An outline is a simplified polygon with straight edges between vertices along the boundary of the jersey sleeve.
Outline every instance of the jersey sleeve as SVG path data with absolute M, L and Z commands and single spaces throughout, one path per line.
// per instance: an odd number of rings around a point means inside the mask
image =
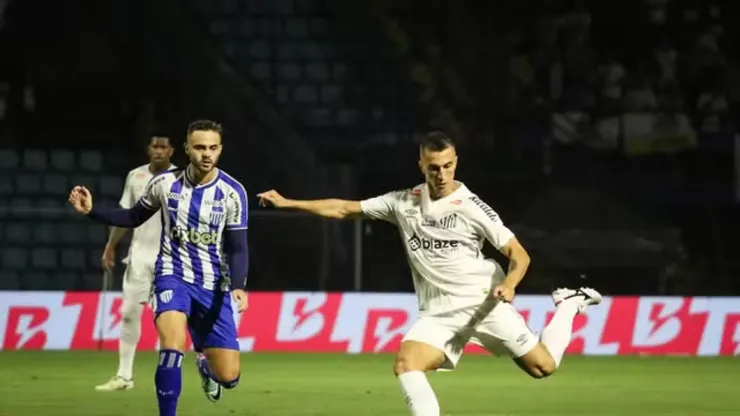
M 499 215 L 489 206 L 476 196 L 470 197 L 470 211 L 474 226 L 478 232 L 488 240 L 495 248 L 500 250 L 503 247 L 515 236 L 511 230 L 505 226 Z
M 227 197 L 226 229 L 229 230 L 248 229 L 248 204 L 246 191 L 242 185 L 237 182 L 232 188 Z
M 396 210 L 399 201 L 404 193 L 404 191 L 394 191 L 375 197 L 363 200 L 360 203 L 362 213 L 368 218 L 387 221 L 392 223 L 396 223 Z
M 134 200 L 133 179 L 134 175 L 131 171 L 127 176 L 125 181 L 124 188 L 121 198 L 118 205 L 122 208 L 128 209 L 132 208 L 137 201 Z
M 151 210 L 156 210 L 160 208 L 162 204 L 163 186 L 167 177 L 165 174 L 156 176 L 149 181 L 139 202 L 145 207 Z

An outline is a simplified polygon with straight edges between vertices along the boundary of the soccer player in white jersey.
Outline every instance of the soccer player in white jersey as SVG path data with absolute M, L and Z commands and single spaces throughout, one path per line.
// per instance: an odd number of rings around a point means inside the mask
M 411 189 L 396 191 L 361 201 L 330 199 L 307 201 L 286 199 L 274 190 L 259 194 L 260 204 L 301 210 L 324 217 L 341 219 L 359 216 L 391 222 L 398 227 L 405 245 L 419 305 L 420 316 L 403 339 L 393 367 L 413 416 L 440 416 L 440 407 L 435 394 L 425 375 L 426 371 L 455 368 L 465 344 L 471 342 L 480 345 L 492 353 L 511 356 L 518 366 L 535 378 L 543 378 L 553 373 L 560 364 L 565 350 L 570 343 L 574 317 L 588 306 L 600 303 L 602 295 L 590 288 L 556 290 L 552 296 L 557 307 L 554 317 L 538 338 L 531 332 L 523 318 L 510 303 L 530 263 L 527 252 L 493 209 L 482 201 L 462 183 L 454 179 L 458 158 L 454 143 L 448 136 L 440 132 L 432 132 L 421 139 L 419 164 L 426 182 Z M 494 260 L 485 258 L 480 251 L 485 239 L 510 259 L 507 272 Z
M 148 302 L 154 277 L 154 265 L 157 257 L 162 224 L 159 216 L 154 216 L 134 230 L 127 258 L 123 260 L 127 265 L 123 280 L 123 300 L 121 308 L 122 324 L 119 343 L 119 367 L 116 375 L 107 382 L 95 387 L 96 391 L 114 391 L 127 390 L 134 387 L 133 374 L 133 366 L 136 349 L 141 333 L 141 318 L 144 305 Z M 149 163 L 131 170 L 126 177 L 124 188 L 119 204 L 122 208 L 131 209 L 142 196 L 148 182 L 155 176 L 168 170 L 177 168 L 170 161 L 174 151 L 169 138 L 162 136 L 152 136 L 147 149 Z M 121 239 L 128 232 L 128 228 L 111 227 L 110 235 L 104 250 L 102 260 L 103 266 L 109 270 L 114 268 L 116 248 Z
M 247 196 L 243 185 L 216 166 L 222 150 L 222 128 L 217 122 L 204 120 L 191 123 L 188 128 L 185 149 L 190 161 L 186 168 L 162 173 L 149 182 L 141 199 L 131 209 L 103 209 L 93 205 L 92 195 L 85 187 L 77 186 L 70 192 L 69 201 L 77 211 L 95 220 L 112 226 L 133 228 L 141 225 L 159 211 L 163 222 L 158 258 L 155 263 L 155 275 L 152 302 L 160 345 L 159 359 L 155 375 L 155 383 L 160 416 L 175 416 L 182 385 L 181 367 L 186 344 L 186 329 L 190 332 L 196 354 L 196 364 L 208 400 L 217 401 L 221 396 L 223 388 L 234 388 L 240 379 L 240 357 L 236 326 L 233 316 L 232 299 L 240 313 L 247 308 L 247 299 L 245 290 L 248 262 L 247 237 Z

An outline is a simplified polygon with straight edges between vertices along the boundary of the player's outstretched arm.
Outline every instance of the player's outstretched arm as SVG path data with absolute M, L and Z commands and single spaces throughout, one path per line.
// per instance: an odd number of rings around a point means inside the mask
M 77 212 L 81 213 L 98 222 L 113 226 L 127 228 L 135 228 L 147 221 L 151 217 L 156 213 L 157 209 L 153 210 L 146 206 L 140 201 L 130 209 L 123 209 L 119 208 L 109 209 L 95 209 L 93 203 L 93 199 L 89 190 L 85 187 L 77 186 L 70 192 L 69 201 Z
M 337 199 L 305 200 L 295 200 L 285 198 L 275 190 L 271 190 L 257 195 L 260 199 L 260 206 L 266 206 L 271 205 L 277 208 L 300 210 L 306 212 L 326 218 L 339 219 L 346 219 L 356 217 L 362 215 L 362 210 L 360 201 L 356 201 Z

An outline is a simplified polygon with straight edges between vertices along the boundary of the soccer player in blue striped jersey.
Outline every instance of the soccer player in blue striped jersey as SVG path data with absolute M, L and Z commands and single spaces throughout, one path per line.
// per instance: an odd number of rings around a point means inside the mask
M 247 195 L 242 184 L 216 167 L 222 148 L 222 127 L 213 121 L 201 120 L 189 124 L 185 149 L 191 163 L 185 168 L 167 171 L 152 178 L 140 200 L 131 209 L 102 209 L 94 206 L 92 195 L 85 187 L 77 186 L 71 191 L 69 201 L 77 211 L 95 220 L 112 226 L 135 228 L 160 211 L 163 224 L 159 252 L 156 262 L 152 302 L 160 343 L 160 354 L 155 376 L 160 416 L 175 416 L 181 388 L 181 367 L 186 341 L 186 327 L 190 333 L 197 354 L 196 365 L 201 377 L 203 390 L 210 401 L 218 401 L 224 388 L 235 388 L 240 378 L 240 360 L 236 326 L 233 316 L 232 299 L 240 313 L 247 308 L 246 282 L 248 262 L 247 237 L 248 214 Z

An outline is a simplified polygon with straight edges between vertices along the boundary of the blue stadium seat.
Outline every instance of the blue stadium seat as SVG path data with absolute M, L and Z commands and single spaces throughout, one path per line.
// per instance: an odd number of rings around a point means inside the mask
M 56 150 L 51 152 L 50 156 L 51 162 L 51 166 L 56 169 L 63 171 L 70 171 L 74 169 L 75 163 L 75 156 L 73 151 L 67 150 Z
M 47 152 L 40 150 L 33 150 L 29 149 L 24 151 L 23 156 L 23 166 L 28 169 L 38 171 L 44 171 L 48 169 L 47 158 Z
M 10 170 L 15 169 L 19 167 L 19 157 L 16 151 L 8 149 L 0 149 L 0 169 L 6 169 Z
M 3 270 L 7 269 L 12 270 L 23 270 L 27 268 L 27 251 L 23 249 L 15 247 L 7 247 L 2 250 L 2 258 Z
M 79 166 L 83 169 L 89 171 L 96 172 L 102 170 L 102 164 L 103 158 L 101 153 L 97 151 L 83 151 L 80 153 Z
M 18 194 L 25 195 L 36 195 L 40 194 L 42 189 L 41 182 L 41 176 L 36 174 L 20 174 L 16 176 L 16 187 Z
M 20 278 L 18 273 L 7 271 L 0 271 L 0 290 L 15 291 L 20 289 Z
M 58 264 L 57 259 L 57 252 L 50 248 L 37 248 L 32 250 L 31 255 L 31 260 L 33 268 L 42 269 L 56 269 Z

